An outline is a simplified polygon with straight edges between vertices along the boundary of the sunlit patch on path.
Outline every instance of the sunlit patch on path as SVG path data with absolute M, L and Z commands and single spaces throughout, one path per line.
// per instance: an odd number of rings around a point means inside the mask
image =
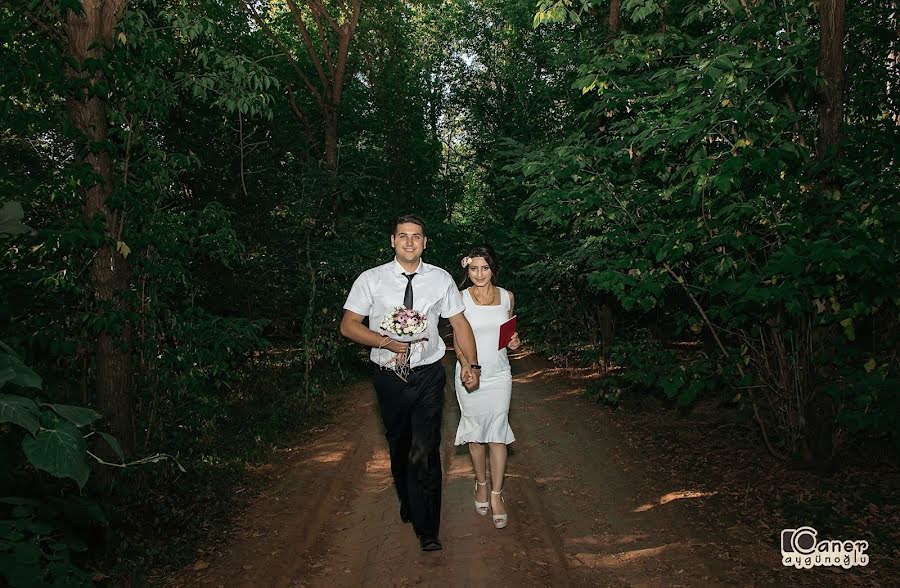
M 658 507 L 674 503 L 693 503 L 716 494 L 694 489 L 666 490 L 630 466 L 613 459 L 616 441 L 595 405 L 579 396 L 585 382 L 580 373 L 566 380 L 564 370 L 548 366 L 538 358 L 524 354 L 513 365 L 515 385 L 509 420 L 518 440 L 511 445 L 504 493 L 511 524 L 499 531 L 475 511 L 473 475 L 466 446 L 453 446 L 459 412 L 452 386 L 452 363 L 446 362 L 448 376 L 441 452 L 444 475 L 441 533 L 444 551 L 422 553 L 410 525 L 401 523 L 388 452 L 370 384 L 363 382 L 348 398 L 337 422 L 309 444 L 290 453 L 276 486 L 265 490 L 252 512 L 246 513 L 209 568 L 187 570 L 171 585 L 274 586 L 706 586 L 719 584 L 716 579 L 729 564 L 718 561 L 690 531 L 675 509 Z

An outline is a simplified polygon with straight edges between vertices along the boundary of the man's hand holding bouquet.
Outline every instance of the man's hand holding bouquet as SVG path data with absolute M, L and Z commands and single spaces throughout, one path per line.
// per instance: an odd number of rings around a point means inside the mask
M 385 338 L 389 339 L 383 347 L 390 348 L 394 341 L 407 344 L 404 351 L 396 352 L 392 360 L 381 367 L 390 367 L 398 376 L 405 380 L 409 372 L 413 354 L 422 352 L 424 342 L 429 339 L 418 336 L 427 329 L 427 317 L 417 310 L 399 306 L 385 314 L 379 326 L 382 331 L 388 334 Z

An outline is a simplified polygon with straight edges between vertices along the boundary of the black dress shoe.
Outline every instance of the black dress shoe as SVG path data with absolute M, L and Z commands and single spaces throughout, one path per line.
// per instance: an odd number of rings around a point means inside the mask
M 401 504 L 400 509 L 400 518 L 403 523 L 409 523 L 411 519 L 410 518 L 409 506 L 405 504 Z
M 423 535 L 419 537 L 421 549 L 423 551 L 433 551 L 442 550 L 442 545 L 438 539 L 430 536 Z

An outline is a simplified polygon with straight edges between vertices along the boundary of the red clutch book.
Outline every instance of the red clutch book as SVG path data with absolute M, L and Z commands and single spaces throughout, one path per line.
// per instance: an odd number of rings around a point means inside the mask
M 514 316 L 502 324 L 501 323 L 499 337 L 499 345 L 498 350 L 501 350 L 507 346 L 516 330 L 516 316 Z

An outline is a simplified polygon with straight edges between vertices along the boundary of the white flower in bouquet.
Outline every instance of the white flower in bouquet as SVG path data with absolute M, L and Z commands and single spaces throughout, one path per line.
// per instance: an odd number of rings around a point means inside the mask
M 425 331 L 427 327 L 427 317 L 417 310 L 406 308 L 402 307 L 396 307 L 390 312 L 384 315 L 380 325 L 381 329 L 387 332 L 400 337 L 410 337 L 421 333 Z

